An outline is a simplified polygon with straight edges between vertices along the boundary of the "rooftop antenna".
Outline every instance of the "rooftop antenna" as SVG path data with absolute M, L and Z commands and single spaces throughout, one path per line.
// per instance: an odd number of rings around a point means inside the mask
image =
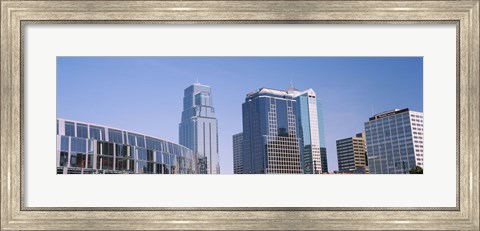
M 290 80 L 290 88 L 293 88 L 293 82 L 294 81 Z
M 199 82 L 199 78 L 197 76 L 196 78 L 196 84 L 201 84 Z

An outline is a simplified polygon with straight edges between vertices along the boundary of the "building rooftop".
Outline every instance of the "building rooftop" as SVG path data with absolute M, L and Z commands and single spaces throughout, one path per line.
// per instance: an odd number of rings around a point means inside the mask
M 210 87 L 210 86 L 199 83 L 200 82 L 194 82 L 196 83 L 191 84 L 197 86 Z
M 315 91 L 311 88 L 307 89 L 308 90 L 301 91 L 297 89 L 293 88 L 289 88 L 287 91 L 295 97 L 306 94 L 310 96 L 316 96 L 316 95 Z
M 409 110 L 409 108 L 405 108 L 403 109 L 395 109 L 391 110 L 376 114 L 369 118 L 369 121 L 386 117 L 393 115 L 400 114 L 398 113 L 408 112 Z
M 268 94 L 281 97 L 285 96 L 289 96 L 292 97 L 293 95 L 288 93 L 287 91 L 283 90 L 274 89 L 270 88 L 263 87 L 259 89 L 251 92 L 247 94 L 247 98 L 255 95 L 262 94 Z
M 255 95 L 263 94 L 267 94 L 280 97 L 288 96 L 293 98 L 304 94 L 312 95 L 316 95 L 313 89 L 312 88 L 306 89 L 308 90 L 301 91 L 295 88 L 291 87 L 290 87 L 286 90 L 281 90 L 270 88 L 263 87 L 259 89 L 251 92 L 247 94 L 247 98 L 249 98 Z

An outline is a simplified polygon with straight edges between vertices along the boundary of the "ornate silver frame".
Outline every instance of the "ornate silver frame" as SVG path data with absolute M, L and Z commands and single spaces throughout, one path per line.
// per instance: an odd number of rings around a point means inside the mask
M 64 230 L 69 229 L 90 230 L 171 229 L 254 229 L 262 230 L 273 229 L 362 229 L 479 230 L 479 152 L 480 148 L 479 127 L 480 82 L 479 69 L 479 1 L 275 1 L 50 1 L 11 1 L 1 0 L 1 118 L 0 122 L 1 136 L 1 230 Z M 385 24 L 452 23 L 457 25 L 457 114 L 457 145 L 458 149 L 457 190 L 457 207 L 453 208 L 250 208 L 57 208 L 27 208 L 23 202 L 23 90 L 22 79 L 23 27 L 29 23 L 251 23 L 363 23 Z

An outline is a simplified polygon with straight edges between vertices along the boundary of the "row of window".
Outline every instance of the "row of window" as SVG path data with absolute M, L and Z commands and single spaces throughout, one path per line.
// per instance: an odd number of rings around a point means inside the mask
M 176 155 L 168 153 L 161 151 L 156 151 L 132 146 L 100 141 L 95 141 L 89 140 L 82 138 L 71 137 L 65 136 L 60 136 L 60 151 L 66 152 L 79 153 L 84 153 L 93 154 L 94 147 L 96 144 L 96 154 L 110 156 L 114 156 L 135 159 L 151 161 L 157 160 L 157 162 L 169 163 L 173 163 L 175 159 L 179 159 L 184 158 L 189 159 L 193 159 L 192 156 L 186 155 L 187 156 Z
M 169 142 L 157 139 L 150 137 L 128 132 L 118 130 L 114 129 L 108 128 L 108 141 L 113 143 L 126 144 L 154 150 L 158 150 L 179 155 L 191 157 L 194 153 L 192 151 L 184 147 L 179 146 Z M 97 126 L 71 122 L 69 121 L 65 121 L 65 136 L 81 138 L 104 141 L 107 141 L 106 128 Z M 57 134 L 59 134 L 58 123 L 57 119 Z
M 408 122 L 408 123 L 401 122 L 395 123 L 386 123 L 382 124 L 376 123 L 367 122 L 365 125 L 365 129 L 368 130 L 368 129 L 381 128 L 394 128 L 398 127 L 398 128 L 410 126 L 412 125 Z

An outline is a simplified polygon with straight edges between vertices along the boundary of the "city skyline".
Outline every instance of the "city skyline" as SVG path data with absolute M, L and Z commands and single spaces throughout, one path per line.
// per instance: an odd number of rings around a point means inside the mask
M 211 86 L 219 125 L 220 162 L 222 173 L 233 174 L 232 135 L 241 132 L 241 104 L 247 92 L 264 86 L 280 89 L 286 89 L 292 80 L 294 87 L 302 89 L 313 88 L 324 104 L 326 136 L 330 172 L 337 169 L 335 141 L 361 129 L 364 123 L 372 114 L 391 109 L 407 107 L 423 111 L 422 96 L 422 58 L 417 57 L 393 58 L 271 57 L 122 57 L 59 57 L 57 69 L 57 117 L 79 120 L 127 129 L 162 138 L 174 142 L 178 140 L 178 126 L 183 89 L 191 85 L 198 77 L 199 82 Z M 403 97 L 391 97 L 400 92 L 405 92 Z M 347 117 L 349 122 L 338 123 Z M 358 103 L 359 98 L 363 99 L 364 103 Z M 167 97 L 170 102 L 161 101 Z M 100 87 L 94 89 L 90 84 Z M 354 91 L 356 87 L 363 91 Z M 174 131 L 171 125 L 177 125 Z

